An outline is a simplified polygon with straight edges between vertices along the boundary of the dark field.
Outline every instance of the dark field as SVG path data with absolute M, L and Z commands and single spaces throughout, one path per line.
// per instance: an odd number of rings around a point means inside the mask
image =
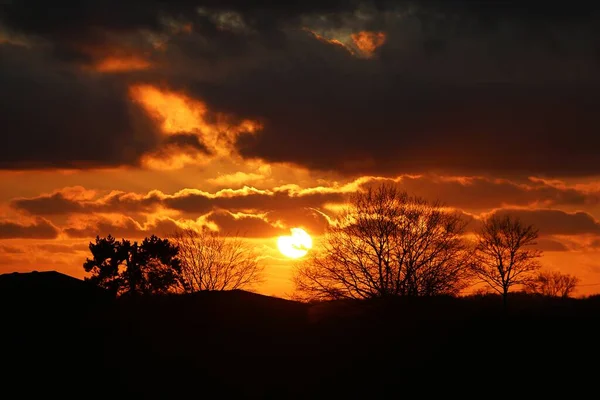
M 574 299 L 555 299 L 513 294 L 506 313 L 498 296 L 459 298 L 402 298 L 387 300 L 341 301 L 311 305 L 239 291 L 113 300 L 82 282 L 58 273 L 0 275 L 0 297 L 2 309 L 3 389 L 4 398 L 18 398 L 64 396 L 116 398 L 418 398 L 454 394 L 490 398 L 548 394 L 584 398 L 576 393 L 594 385 L 598 375 L 596 368 L 600 354 L 598 322 L 600 314 L 600 298 Z M 594 390 L 584 397 L 596 398 Z

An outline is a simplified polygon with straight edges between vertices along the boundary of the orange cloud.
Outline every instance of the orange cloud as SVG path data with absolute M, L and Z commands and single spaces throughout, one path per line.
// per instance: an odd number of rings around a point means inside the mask
M 32 223 L 28 224 L 18 221 L 0 220 L 0 239 L 12 239 L 16 238 L 33 239 L 54 239 L 58 237 L 59 233 L 59 229 L 49 221 L 43 218 L 37 217 Z
M 130 87 L 130 95 L 136 102 L 140 103 L 149 114 L 161 123 L 162 131 L 167 134 L 172 134 L 182 132 L 189 132 L 200 129 L 205 128 L 204 117 L 207 110 L 206 105 L 202 102 L 193 99 L 181 93 L 166 90 L 162 90 L 154 86 L 146 84 L 141 84 Z
M 322 42 L 330 44 L 341 47 L 346 50 L 352 54 L 354 54 L 354 51 L 339 40 L 334 38 L 329 39 L 307 28 L 303 28 L 304 31 L 308 32 L 313 35 L 316 39 Z
M 106 236 L 110 234 L 116 237 L 133 238 L 133 239 L 140 238 L 154 234 L 167 237 L 182 227 L 187 229 L 188 225 L 169 218 L 157 218 L 149 219 L 144 222 L 140 222 L 131 217 L 114 213 L 112 214 L 103 214 L 81 217 L 70 217 L 69 226 L 62 231 L 70 238 L 92 238 L 97 235 L 102 236 Z
M 364 57 L 369 58 L 373 56 L 376 49 L 380 47 L 384 44 L 386 40 L 386 36 L 384 32 L 361 31 L 355 34 L 352 34 L 351 37 L 355 45 L 359 50 Z
M 215 185 L 224 186 L 233 186 L 255 182 L 264 180 L 266 177 L 265 175 L 256 173 L 247 173 L 239 171 L 231 174 L 221 175 L 215 178 L 207 179 L 207 183 L 208 182 Z
M 148 166 L 155 166 L 161 169 L 171 166 L 178 167 L 193 163 L 201 163 L 207 160 L 207 155 L 224 157 L 236 154 L 235 143 L 238 136 L 243 133 L 254 133 L 260 129 L 261 125 L 256 121 L 246 119 L 240 120 L 231 115 L 223 113 L 210 111 L 205 103 L 191 97 L 184 93 L 161 88 L 147 84 L 138 84 L 130 87 L 129 91 L 131 98 L 143 108 L 160 126 L 162 132 L 166 135 L 181 135 L 182 133 L 196 135 L 203 148 L 202 154 L 191 152 L 184 153 L 177 151 L 149 155 L 143 161 Z
M 110 56 L 101 60 L 95 64 L 94 69 L 99 72 L 108 73 L 115 73 L 142 70 L 149 68 L 151 66 L 150 62 L 143 59 L 135 56 L 125 57 L 118 57 Z
M 374 54 L 377 48 L 381 47 L 386 42 L 386 34 L 382 32 L 362 31 L 348 35 L 347 33 L 334 31 L 335 32 L 327 32 L 323 34 L 319 34 L 312 30 L 307 28 L 302 29 L 313 35 L 319 41 L 341 47 L 354 56 L 366 58 L 371 58 Z

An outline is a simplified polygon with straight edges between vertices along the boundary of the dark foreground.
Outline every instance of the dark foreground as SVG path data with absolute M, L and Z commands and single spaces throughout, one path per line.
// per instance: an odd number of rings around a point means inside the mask
M 428 398 L 438 395 L 493 398 L 551 395 L 578 398 L 598 381 L 600 356 L 600 297 L 563 300 L 514 295 L 505 314 L 499 297 L 396 299 L 392 301 L 335 302 L 310 305 L 239 291 L 148 298 L 111 300 L 103 292 L 55 272 L 0 276 L 0 306 L 2 310 L 2 373 L 1 398 L 28 398 L 33 395 L 92 398 Z

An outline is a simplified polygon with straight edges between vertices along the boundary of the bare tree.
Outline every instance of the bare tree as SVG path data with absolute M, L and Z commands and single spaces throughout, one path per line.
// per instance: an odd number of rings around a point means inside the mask
M 421 296 L 441 294 L 456 294 L 466 286 L 469 271 L 465 263 L 465 250 L 462 239 L 462 233 L 465 225 L 459 214 L 446 211 L 437 204 L 430 204 L 422 199 L 410 196 L 392 186 L 383 185 L 354 195 L 348 208 L 331 226 L 325 236 L 321 249 L 295 271 L 294 281 L 296 288 L 296 297 L 308 299 L 364 298 L 394 296 Z
M 541 256 L 541 251 L 527 248 L 536 244 L 538 232 L 532 225 L 525 225 L 517 218 L 492 216 L 485 221 L 478 235 L 477 243 L 471 264 L 474 274 L 496 291 L 502 295 L 505 307 L 509 289 L 516 285 L 526 285 L 532 282 L 535 273 L 540 267 L 537 259 Z
M 179 258 L 181 262 L 184 290 L 191 292 L 210 290 L 230 290 L 244 288 L 249 288 L 262 281 L 263 268 L 258 262 L 254 251 L 248 248 L 243 238 L 237 236 L 226 236 L 206 230 L 199 232 L 192 230 L 183 230 L 176 233 L 174 237 L 179 249 Z
M 561 273 L 557 271 L 542 271 L 537 274 L 532 281 L 527 286 L 527 290 L 532 293 L 540 294 L 545 296 L 558 297 L 564 297 L 562 298 L 570 297 L 574 291 L 580 279 L 575 276 Z

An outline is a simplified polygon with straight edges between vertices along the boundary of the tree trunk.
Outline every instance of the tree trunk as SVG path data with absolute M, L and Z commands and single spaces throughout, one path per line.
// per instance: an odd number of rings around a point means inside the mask
M 508 291 L 508 287 L 504 287 L 503 290 L 503 296 L 502 294 L 503 302 L 503 308 L 506 313 L 507 307 L 507 301 Z

